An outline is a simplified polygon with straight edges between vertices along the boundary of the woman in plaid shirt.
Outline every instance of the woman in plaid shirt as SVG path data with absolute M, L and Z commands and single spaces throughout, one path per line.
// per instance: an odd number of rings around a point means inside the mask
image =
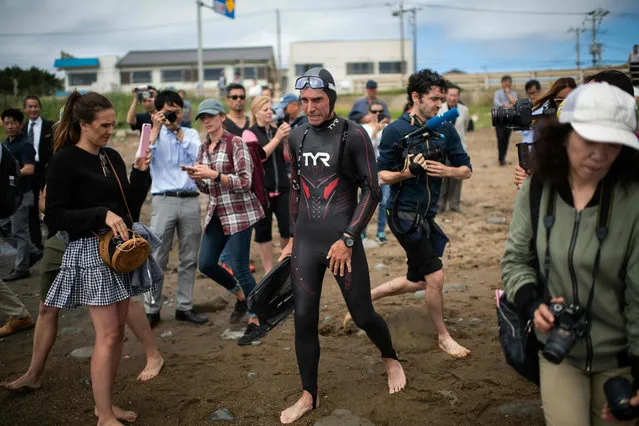
M 251 189 L 253 166 L 248 148 L 242 139 L 227 132 L 223 126 L 225 115 L 223 105 L 217 99 L 209 99 L 201 102 L 195 120 L 200 119 L 207 132 L 207 136 L 200 149 L 197 166 L 183 168 L 196 183 L 201 192 L 209 194 L 209 200 L 199 258 L 199 267 L 200 271 L 235 294 L 237 298 L 235 309 L 231 316 L 231 322 L 238 322 L 247 311 L 246 296 L 257 286 L 249 268 L 250 242 L 253 225 L 264 217 L 264 212 L 257 198 Z M 266 334 L 266 328 L 261 327 L 256 316 L 249 313 L 248 326 L 243 337 L 238 340 L 239 345 L 247 345 Z M 228 240 L 230 247 L 232 275 L 218 264 L 220 255 Z M 233 151 L 233 159 L 228 158 L 229 151 Z M 232 150 L 226 144 L 233 144 Z

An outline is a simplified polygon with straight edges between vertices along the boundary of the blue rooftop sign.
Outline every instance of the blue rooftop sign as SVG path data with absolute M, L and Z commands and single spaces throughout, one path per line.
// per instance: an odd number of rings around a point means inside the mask
M 216 12 L 232 19 L 235 19 L 235 0 L 214 0 L 213 4 L 213 8 L 215 12 Z
M 56 59 L 53 65 L 57 68 L 65 69 L 70 68 L 80 68 L 95 67 L 99 67 L 99 58 L 68 58 L 66 59 Z

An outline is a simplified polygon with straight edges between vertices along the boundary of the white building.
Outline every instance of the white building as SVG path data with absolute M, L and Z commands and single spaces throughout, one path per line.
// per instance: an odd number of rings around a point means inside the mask
M 66 58 L 56 59 L 54 66 L 65 72 L 65 91 L 69 92 L 73 90 L 84 91 L 114 92 L 118 91 L 129 92 L 135 87 L 143 85 L 151 85 L 159 89 L 171 87 L 175 89 L 193 90 L 198 88 L 197 49 L 146 51 L 130 51 L 120 59 L 114 56 L 106 56 L 97 58 Z M 203 89 L 208 91 L 217 89 L 218 82 L 221 74 L 225 75 L 227 83 L 232 82 L 237 73 L 247 89 L 254 84 L 261 86 L 272 84 L 276 78 L 275 60 L 272 47 L 248 47 L 242 48 L 203 49 L 204 75 Z
M 381 90 L 403 88 L 401 68 L 402 61 L 400 40 L 395 40 L 337 41 L 300 42 L 290 43 L 290 51 L 288 73 L 288 91 L 293 91 L 296 78 L 310 68 L 318 66 L 328 69 L 336 81 L 339 92 L 363 92 L 366 81 L 375 80 Z M 405 79 L 411 74 L 413 69 L 412 40 L 404 40 L 404 47 Z

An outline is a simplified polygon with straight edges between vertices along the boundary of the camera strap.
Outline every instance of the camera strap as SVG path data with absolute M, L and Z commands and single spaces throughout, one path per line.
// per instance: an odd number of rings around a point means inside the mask
M 602 244 L 607 235 L 609 219 L 611 214 L 614 195 L 614 181 L 612 177 L 605 176 L 599 196 L 597 227 L 595 233 L 598 243 L 598 247 L 594 262 L 592 274 L 592 282 L 586 306 L 587 315 L 589 315 L 594 299 L 595 282 L 599 271 Z M 546 250 L 544 260 L 544 300 L 547 304 L 550 300 L 548 281 L 551 263 L 550 248 L 550 237 L 551 229 L 555 221 L 554 213 L 556 197 L 556 192 L 555 188 L 551 186 L 547 206 L 546 215 L 543 220 L 544 226 L 546 229 Z M 577 303 L 579 305 L 578 294 L 574 294 Z

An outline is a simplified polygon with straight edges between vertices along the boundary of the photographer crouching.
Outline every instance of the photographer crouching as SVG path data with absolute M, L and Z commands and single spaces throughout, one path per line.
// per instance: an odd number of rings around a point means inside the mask
M 532 319 L 537 339 L 543 348 L 539 356 L 540 391 L 547 425 L 603 425 L 639 417 L 639 396 L 632 397 L 639 387 L 639 208 L 639 181 L 634 170 L 639 141 L 634 132 L 637 126 L 636 103 L 630 94 L 606 83 L 593 83 L 576 88 L 566 99 L 559 119 L 549 117 L 540 123 L 533 164 L 534 175 L 525 181 L 517 196 L 502 264 L 502 274 L 507 300 L 516 307 L 522 317 Z
M 472 173 L 470 158 L 463 148 L 459 135 L 451 123 L 445 123 L 431 132 L 421 131 L 410 137 L 406 137 L 422 127 L 428 120 L 438 116 L 447 88 L 443 77 L 427 68 L 410 76 L 407 89 L 408 98 L 412 103 L 412 108 L 384 129 L 380 143 L 378 163 L 379 177 L 384 184 L 391 185 L 390 205 L 387 209 L 390 229 L 404 249 L 408 259 L 408 271 L 406 277 L 398 277 L 373 289 L 371 295 L 373 300 L 392 295 L 425 289 L 428 311 L 438 334 L 440 348 L 452 356 L 462 358 L 471 352 L 457 343 L 449 334 L 443 320 L 443 296 L 442 291 L 444 280 L 441 257 L 448 239 L 434 221 L 437 210 L 437 203 L 443 178 L 469 179 Z M 444 165 L 447 159 L 452 166 Z

